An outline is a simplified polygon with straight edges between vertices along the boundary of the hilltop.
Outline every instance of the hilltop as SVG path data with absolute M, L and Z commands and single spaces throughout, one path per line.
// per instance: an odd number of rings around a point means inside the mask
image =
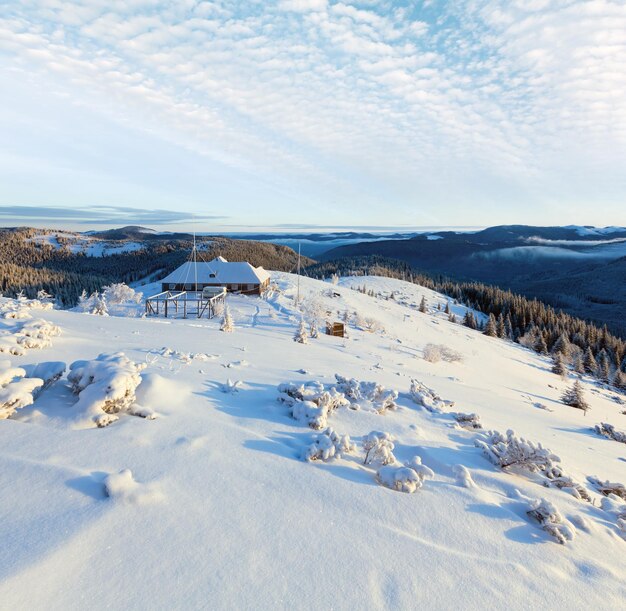
M 575 378 L 552 374 L 550 360 L 518 345 L 486 336 L 448 320 L 446 296 L 393 278 L 342 277 L 337 285 L 301 277 L 302 308 L 296 307 L 297 277 L 274 271 L 272 290 L 264 298 L 228 296 L 235 327 L 231 334 L 219 331 L 220 320 L 102 317 L 2 300 L 2 336 L 7 346 L 16 336 L 26 337 L 24 314 L 49 321 L 47 336 L 22 356 L 2 354 L 28 374 L 36 364 L 73 363 L 72 384 L 90 388 L 88 371 L 102 373 L 104 365 L 121 368 L 126 390 L 141 378 L 131 412 L 98 429 L 85 395 L 78 404 L 65 375 L 38 394 L 33 404 L 0 421 L 3 460 L 1 509 L 0 608 L 71 608 L 80 606 L 150 608 L 175 606 L 225 608 L 456 608 L 555 608 L 617 608 L 625 596 L 626 502 L 601 494 L 600 481 L 625 482 L 625 445 L 594 432 L 600 422 L 625 430 L 624 398 L 584 377 L 581 385 L 591 409 L 587 412 L 564 405 L 559 399 Z M 413 494 L 385 488 L 390 471 L 374 463 L 364 464 L 363 444 L 371 430 L 392 435 L 394 457 L 423 480 Z M 521 445 L 546 461 L 538 472 L 500 468 L 488 459 L 489 430 L 508 431 L 539 446 Z M 297 399 L 299 391 L 310 397 L 327 389 L 338 407 L 324 416 L 341 440 L 342 457 L 306 462 L 306 453 L 329 445 L 308 425 L 325 414 Z M 307 321 L 348 320 L 348 338 L 320 336 L 303 345 L 293 340 L 303 315 Z M 528 512 L 547 509 L 554 520 L 545 530 Z M 121 352 L 128 360 L 95 361 L 99 354 Z M 467 308 L 449 303 L 459 321 Z

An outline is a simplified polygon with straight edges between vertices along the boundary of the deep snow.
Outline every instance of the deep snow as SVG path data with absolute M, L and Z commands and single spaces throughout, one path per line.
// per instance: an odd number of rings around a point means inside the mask
M 618 608 L 626 598 L 626 542 L 617 522 L 626 502 L 601 497 L 586 477 L 626 483 L 626 446 L 595 433 L 593 425 L 604 422 L 626 430 L 625 406 L 589 380 L 583 382 L 591 409 L 587 414 L 558 402 L 563 389 L 572 383 L 551 373 L 548 360 L 520 347 L 449 322 L 435 306 L 446 299 L 426 289 L 396 280 L 380 278 L 342 278 L 338 287 L 302 277 L 299 285 L 308 310 L 339 321 L 347 309 L 374 332 L 355 328 L 353 317 L 346 340 L 323 335 L 304 344 L 293 341 L 301 316 L 295 307 L 296 276 L 272 273 L 277 289 L 266 298 L 228 296 L 235 327 L 232 333 L 219 332 L 220 320 L 176 320 L 105 317 L 51 309 L 33 314 L 62 328 L 49 347 L 29 350 L 22 356 L 0 355 L 28 371 L 37 363 L 96 359 L 100 354 L 121 352 L 144 367 L 135 402 L 157 416 L 153 421 L 123 413 L 105 429 L 76 416 L 76 399 L 65 377 L 41 391 L 31 404 L 0 423 L 2 469 L 0 473 L 0 609 L 157 608 L 508 608 Z M 336 374 L 398 391 L 397 409 L 374 410 L 367 401 L 357 410 L 344 406 L 329 413 L 328 424 L 339 435 L 349 435 L 358 450 L 329 460 L 301 460 L 320 434 L 291 416 L 289 406 L 277 401 L 279 384 L 315 382 L 336 385 Z M 503 472 L 474 443 L 482 431 L 461 429 L 449 412 L 476 413 L 484 429 L 515 433 L 552 450 L 569 476 L 586 488 L 596 504 L 581 501 L 561 489 L 544 487 L 539 474 Z M 362 438 L 373 430 L 391 433 L 397 466 L 421 464 L 435 473 L 409 494 L 388 488 L 398 472 L 363 463 Z M 527 511 L 552 506 L 576 533 L 560 546 Z M 438 395 L 444 408 L 433 412 L 412 400 L 410 389 L 413 378 Z M 426 344 L 443 344 L 463 355 L 461 362 L 428 362 L 422 358 Z M 0 319 L 0 334 L 17 333 L 24 320 Z M 362 285 L 395 299 L 372 297 L 350 289 Z M 426 297 L 430 313 L 417 312 L 422 295 Z M 460 321 L 465 308 L 452 305 Z

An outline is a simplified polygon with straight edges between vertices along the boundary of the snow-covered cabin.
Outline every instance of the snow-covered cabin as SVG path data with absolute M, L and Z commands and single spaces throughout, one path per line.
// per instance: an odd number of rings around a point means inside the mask
M 196 289 L 201 290 L 205 287 L 223 287 L 232 292 L 240 292 L 246 294 L 260 294 L 269 284 L 270 274 L 261 267 L 255 267 L 247 262 L 229 262 L 224 258 L 220 256 L 210 261 L 188 261 L 172 272 L 161 281 L 163 291 L 191 291 Z

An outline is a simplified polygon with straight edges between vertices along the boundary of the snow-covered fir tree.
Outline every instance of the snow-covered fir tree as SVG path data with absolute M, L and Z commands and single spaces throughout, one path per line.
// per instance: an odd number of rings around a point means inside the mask
M 553 357 L 553 361 L 552 372 L 562 377 L 565 377 L 567 373 L 567 369 L 564 362 L 563 354 L 560 352 L 556 352 Z
M 496 324 L 496 333 L 498 338 L 504 338 L 505 336 L 505 324 L 503 315 L 500 313 L 497 319 Z
M 293 339 L 298 343 L 304 344 L 308 344 L 308 336 L 306 326 L 303 319 L 301 320 L 298 327 Z
M 584 358 L 584 366 L 585 372 L 591 374 L 595 374 L 597 369 L 597 362 L 592 351 L 590 347 L 587 347 Z
M 590 408 L 589 404 L 585 400 L 583 388 L 578 378 L 571 387 L 562 394 L 561 399 L 563 403 L 572 407 L 583 410 L 585 413 Z
M 424 296 L 422 296 L 419 307 L 419 312 L 424 313 L 428 312 L 427 311 L 427 304 L 426 300 Z
M 493 314 L 490 314 L 487 323 L 483 332 L 485 336 L 493 337 L 497 337 L 497 325 L 496 320 Z

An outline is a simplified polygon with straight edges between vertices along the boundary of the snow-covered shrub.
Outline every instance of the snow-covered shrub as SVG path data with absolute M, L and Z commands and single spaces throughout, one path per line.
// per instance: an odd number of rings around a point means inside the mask
M 308 344 L 308 336 L 304 320 L 301 320 L 295 334 L 293 338 L 295 342 L 302 344 Z
M 408 493 L 412 493 L 422 487 L 425 479 L 434 477 L 434 472 L 429 468 L 422 464 L 420 456 L 416 456 L 403 466 L 398 464 L 388 464 L 381 467 L 377 472 L 377 479 L 382 485 L 395 490 Z
M 315 429 L 321 430 L 326 427 L 329 414 L 336 409 L 342 406 L 348 406 L 349 402 L 344 395 L 338 392 L 332 387 L 327 390 L 321 382 L 310 382 L 300 385 L 291 383 L 281 384 L 278 388 L 279 393 L 278 400 L 289 407 L 293 418 Z
M 23 324 L 19 332 L 16 334 L 17 342 L 21 345 L 29 349 L 39 349 L 51 346 L 51 338 L 60 335 L 61 329 L 56 325 L 48 321 L 41 319 L 35 319 L 27 322 Z
M 377 431 L 373 431 L 363 437 L 362 445 L 365 452 L 364 464 L 368 464 L 377 463 L 383 465 L 387 465 L 395 463 L 396 459 L 393 453 L 394 445 L 392 435 L 386 432 Z
M 312 321 L 310 325 L 310 328 L 309 333 L 311 338 L 315 339 L 319 337 L 319 330 L 316 321 Z
M 106 301 L 103 295 L 97 291 L 93 292 L 88 298 L 84 290 L 79 298 L 78 304 L 74 309 L 77 311 L 94 315 L 108 316 L 108 309 Z
M 626 433 L 619 431 L 615 429 L 614 425 L 607 423 L 603 422 L 595 426 L 595 430 L 597 433 L 606 437 L 622 443 L 626 443 Z
M 587 490 L 580 484 L 574 481 L 570 476 L 563 475 L 545 481 L 544 485 L 561 489 L 569 493 L 576 498 L 588 502 L 593 502 Z
M 474 413 L 470 413 L 452 412 L 451 415 L 456 421 L 460 427 L 467 429 L 482 429 L 482 425 L 480 422 L 480 418 L 478 414 Z
M 424 360 L 433 363 L 439 362 L 441 360 L 448 362 L 457 362 L 462 361 L 462 355 L 456 351 L 443 344 L 439 344 L 427 343 L 423 349 L 423 356 Z
M 413 402 L 423 407 L 429 411 L 435 413 L 442 413 L 447 408 L 454 406 L 454 402 L 442 399 L 431 389 L 427 387 L 416 379 L 411 380 L 410 394 Z
M 397 408 L 396 401 L 398 397 L 398 391 L 387 389 L 383 386 L 375 382 L 371 382 L 359 381 L 353 378 L 349 379 L 336 373 L 335 375 L 336 383 L 335 387 L 337 391 L 344 394 L 346 399 L 350 402 L 353 409 L 370 409 L 379 413 L 383 413 L 389 410 L 394 410 Z
M 598 478 L 594 476 L 589 476 L 587 479 L 594 487 L 599 492 L 605 496 L 609 497 L 613 495 L 626 501 L 626 486 L 621 483 L 605 481 L 603 482 Z
M 21 293 L 16 299 L 4 298 L 0 298 L 0 314 L 1 318 L 18 320 L 31 318 L 31 312 L 34 310 L 49 310 L 53 308 L 53 304 L 50 300 L 50 296 L 46 292 L 46 297 L 41 299 L 28 299 Z
M 234 328 L 234 322 L 229 307 L 225 305 L 223 316 L 220 327 L 220 330 L 224 332 L 233 332 Z
M 441 349 L 440 345 L 430 343 L 424 346 L 423 353 L 423 358 L 428 362 L 433 363 L 438 363 L 441 359 Z
M 562 471 L 557 464 L 561 459 L 539 443 L 533 443 L 515 435 L 514 431 L 508 430 L 506 435 L 496 431 L 488 431 L 475 441 L 475 445 L 483 450 L 484 455 L 495 465 L 503 469 L 514 467 L 523 469 L 532 472 L 540 472 L 550 479 L 562 476 Z
M 42 379 L 25 377 L 27 372 L 21 367 L 12 367 L 10 361 L 0 361 L 0 419 L 6 419 L 15 413 L 16 410 L 32 404 L 34 400 L 34 394 L 42 387 L 44 383 Z
M 138 304 L 141 300 L 141 295 L 137 293 L 134 289 L 128 286 L 124 283 L 114 283 L 103 288 L 102 294 L 108 305 L 117 305 L 125 303 L 133 303 Z
M 38 378 L 44 381 L 41 391 L 51 386 L 62 377 L 66 370 L 66 363 L 58 361 L 59 362 L 44 362 L 37 364 L 23 366 L 25 373 L 25 377 L 32 378 Z
M 338 435 L 332 428 L 328 427 L 319 434 L 315 436 L 313 443 L 306 447 L 302 453 L 302 459 L 308 461 L 322 460 L 327 461 L 333 458 L 338 458 L 345 454 L 356 452 L 356 445 L 350 439 L 349 435 Z
M 576 532 L 574 526 L 566 521 L 554 505 L 546 499 L 536 499 L 531 502 L 528 509 L 527 514 L 538 522 L 547 533 L 555 539 L 558 543 L 563 544 L 574 539 Z
M 141 382 L 140 372 L 145 368 L 146 364 L 138 364 L 130 361 L 122 352 L 111 354 L 102 354 L 92 361 L 77 361 L 71 364 L 67 380 L 71 383 L 73 392 L 79 396 L 76 406 L 77 410 L 100 427 L 106 426 L 119 418 L 114 414 L 129 410 L 135 401 L 135 392 L 137 387 Z

